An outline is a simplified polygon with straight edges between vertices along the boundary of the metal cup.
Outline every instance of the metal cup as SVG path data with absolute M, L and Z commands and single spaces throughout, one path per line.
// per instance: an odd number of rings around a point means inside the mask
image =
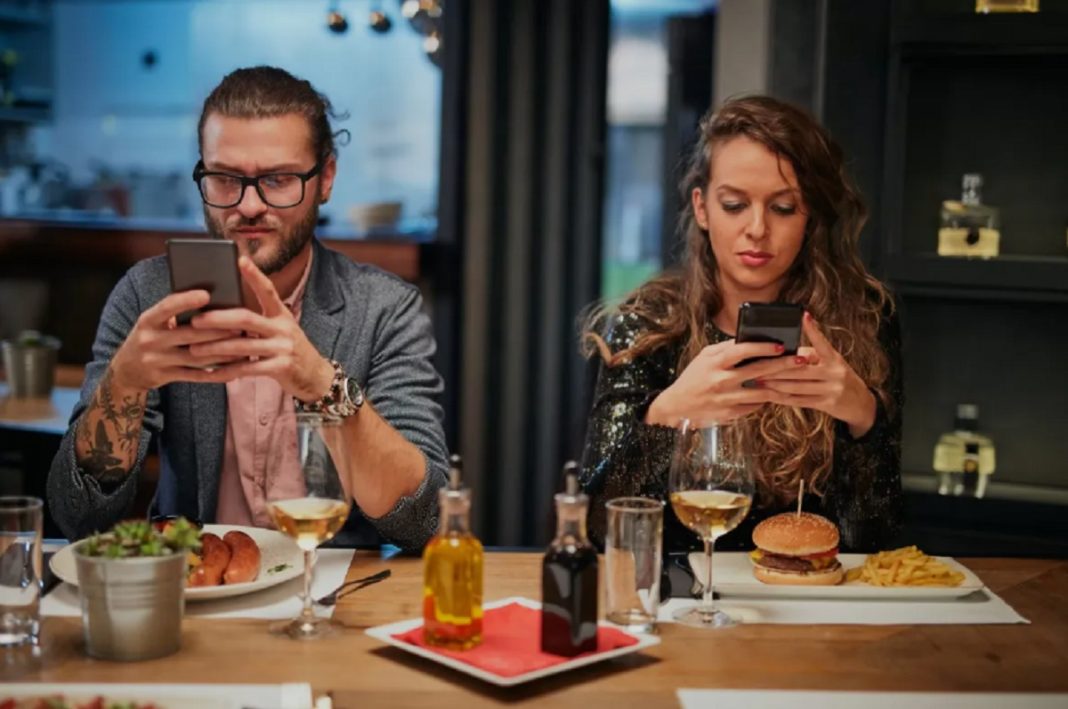
M 34 497 L 0 497 L 0 646 L 36 645 L 39 639 L 40 621 L 39 609 L 42 584 L 42 545 L 43 501 Z
M 640 632 L 649 632 L 655 629 L 660 597 L 660 586 L 662 559 L 663 512 L 664 505 L 662 501 L 639 497 L 615 498 L 607 503 L 607 530 L 605 548 L 606 617 L 609 621 Z
M 59 343 L 55 338 L 38 336 L 31 342 L 4 340 L 1 345 L 3 361 L 11 396 L 15 398 L 50 398 L 54 386 L 55 372 Z
M 153 659 L 174 653 L 179 649 L 181 637 L 181 623 L 184 610 L 184 591 L 186 567 L 186 554 L 174 553 L 167 556 L 119 559 L 86 556 L 74 549 L 81 598 L 83 629 L 87 654 L 98 659 L 129 661 Z

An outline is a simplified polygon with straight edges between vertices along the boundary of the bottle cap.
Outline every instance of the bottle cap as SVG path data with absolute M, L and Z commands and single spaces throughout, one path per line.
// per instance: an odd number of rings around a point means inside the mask
M 979 416 L 978 406 L 974 404 L 959 404 L 957 407 L 955 426 L 956 430 L 974 432 L 978 430 L 978 414 Z
M 461 457 L 456 454 L 452 454 L 449 459 L 450 465 L 448 479 L 448 490 L 460 490 L 462 473 L 462 464 Z
M 578 478 L 578 473 L 579 467 L 575 461 L 568 461 L 563 467 L 563 472 L 565 480 L 565 491 L 567 495 L 572 496 L 577 495 L 579 491 Z

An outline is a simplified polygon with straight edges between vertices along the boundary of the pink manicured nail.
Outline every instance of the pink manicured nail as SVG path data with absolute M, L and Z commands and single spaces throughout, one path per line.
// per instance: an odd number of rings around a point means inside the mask
M 808 363 L 808 360 L 803 356 L 797 356 L 794 360 L 796 365 L 803 365 Z
M 785 351 L 784 345 L 780 344 L 777 344 L 775 350 L 776 348 L 776 352 L 781 353 Z

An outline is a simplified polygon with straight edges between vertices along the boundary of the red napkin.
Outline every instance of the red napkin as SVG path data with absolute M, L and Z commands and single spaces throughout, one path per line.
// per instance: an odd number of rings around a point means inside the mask
M 513 603 L 485 611 L 483 619 L 483 641 L 479 646 L 465 651 L 456 651 L 430 646 L 425 643 L 422 626 L 391 636 L 396 639 L 460 661 L 501 677 L 512 677 L 571 661 L 575 659 L 637 644 L 637 638 L 613 628 L 598 627 L 597 650 L 572 657 L 567 657 L 541 652 L 540 647 L 541 611 Z

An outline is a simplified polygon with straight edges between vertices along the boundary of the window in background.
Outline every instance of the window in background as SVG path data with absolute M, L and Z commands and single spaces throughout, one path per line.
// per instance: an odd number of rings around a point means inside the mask
M 55 98 L 50 122 L 31 126 L 26 133 L 33 152 L 25 171 L 38 182 L 27 181 L 16 216 L 112 220 L 117 218 L 167 228 L 200 228 L 201 204 L 190 173 L 198 157 L 196 127 L 203 98 L 224 75 L 237 67 L 261 64 L 277 65 L 309 81 L 332 100 L 336 112 L 349 116 L 334 125 L 351 133 L 351 141 L 339 145 L 339 169 L 331 201 L 320 212 L 329 219 L 326 234 L 343 235 L 366 231 L 360 205 L 394 203 L 401 209 L 398 222 L 381 225 L 384 232 L 431 238 L 436 227 L 441 71 L 429 58 L 427 42 L 405 17 L 398 0 L 340 0 L 333 2 L 277 0 L 59 0 L 52 5 Z M 373 30 L 369 22 L 374 9 L 383 10 L 392 20 L 389 31 Z M 370 211 L 371 219 L 391 216 L 389 206 Z
M 665 185 L 665 129 L 668 121 L 669 71 L 668 22 L 670 18 L 706 13 L 715 7 L 715 0 L 613 0 L 608 73 L 607 173 L 605 187 L 604 235 L 602 254 L 602 297 L 609 300 L 619 299 L 661 270 L 662 236 L 665 232 L 664 215 L 665 190 L 675 190 L 675 184 Z

